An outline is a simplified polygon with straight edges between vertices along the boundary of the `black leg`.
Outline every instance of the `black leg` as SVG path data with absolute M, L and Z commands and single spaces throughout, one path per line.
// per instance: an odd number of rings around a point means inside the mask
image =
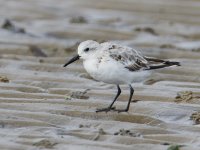
M 132 98 L 134 91 L 134 90 L 131 85 L 129 85 L 130 91 L 130 95 L 127 107 L 125 108 L 127 109 L 117 110 L 119 113 L 122 112 L 128 112 Z
M 100 109 L 97 109 L 96 112 L 100 112 L 104 111 L 107 112 L 111 110 L 114 110 L 114 108 L 112 107 L 115 102 L 121 93 L 121 90 L 119 85 L 117 85 L 118 92 L 117 93 L 113 101 L 110 105 L 109 107 Z

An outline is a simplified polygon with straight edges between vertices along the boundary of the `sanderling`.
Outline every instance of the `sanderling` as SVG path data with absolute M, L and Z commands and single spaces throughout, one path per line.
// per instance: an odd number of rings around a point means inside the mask
M 175 65 L 180 67 L 180 63 L 166 60 L 143 56 L 139 51 L 137 51 L 130 47 L 124 46 L 110 42 L 100 43 L 90 40 L 88 40 L 81 43 L 78 47 L 78 54 L 67 62 L 64 66 L 65 67 L 77 60 L 81 58 L 83 60 L 83 64 L 85 69 L 90 75 L 92 77 L 96 80 L 111 84 L 116 84 L 118 91 L 112 103 L 107 108 L 97 109 L 96 112 L 100 112 L 104 111 L 107 112 L 111 110 L 122 112 L 127 112 L 129 109 L 134 90 L 131 85 L 132 83 L 143 80 L 145 78 L 149 77 L 151 73 L 151 70 L 167 67 Z M 130 90 L 130 94 L 127 106 L 125 109 L 114 109 L 113 105 L 121 93 L 120 84 L 125 84 L 129 85 Z

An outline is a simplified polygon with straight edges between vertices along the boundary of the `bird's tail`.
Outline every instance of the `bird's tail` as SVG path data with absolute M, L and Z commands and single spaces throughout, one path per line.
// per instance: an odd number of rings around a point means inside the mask
M 163 63 L 169 66 L 177 65 L 175 66 L 181 66 L 180 62 L 176 62 L 166 61 Z
M 153 65 L 149 66 L 149 68 L 145 70 L 150 70 L 163 68 L 173 66 L 181 66 L 180 62 L 179 62 L 165 61 L 163 62 L 161 62 L 163 63 L 158 65 L 157 63 L 157 65 Z

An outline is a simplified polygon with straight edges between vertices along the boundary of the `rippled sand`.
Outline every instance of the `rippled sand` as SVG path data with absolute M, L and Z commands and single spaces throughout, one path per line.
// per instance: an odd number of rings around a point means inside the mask
M 1 7 L 0 30 L 0 149 L 18 150 L 37 149 L 41 148 L 78 150 L 97 149 L 165 150 L 172 145 L 182 145 L 181 150 L 200 150 L 199 124 L 200 120 L 200 51 L 200 2 L 196 0 L 186 1 L 175 0 L 171 1 L 159 0 L 131 0 L 76 0 L 72 1 L 64 0 L 57 1 L 53 0 L 0 0 Z M 133 99 L 138 101 L 132 101 L 129 113 L 119 113 L 114 112 L 104 113 L 95 113 L 96 108 L 105 107 L 111 102 L 116 92 L 115 86 L 91 80 L 84 70 L 81 61 L 66 68 L 61 67 L 74 54 L 78 43 L 87 39 L 94 39 L 100 42 L 109 40 L 113 40 L 138 49 L 144 54 L 150 56 L 180 61 L 182 65 L 181 67 L 173 67 L 156 71 L 153 76 L 142 83 L 133 84 L 135 91 Z M 121 108 L 126 106 L 129 93 L 128 86 L 122 86 L 123 92 L 115 106 Z

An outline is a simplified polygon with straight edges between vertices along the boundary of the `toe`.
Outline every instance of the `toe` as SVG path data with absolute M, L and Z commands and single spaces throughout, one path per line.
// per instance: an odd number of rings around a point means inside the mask
M 111 107 L 109 107 L 107 108 L 98 109 L 97 108 L 96 113 L 101 112 L 106 112 L 106 113 L 112 110 L 114 110 L 117 108 L 113 107 L 109 108 Z

